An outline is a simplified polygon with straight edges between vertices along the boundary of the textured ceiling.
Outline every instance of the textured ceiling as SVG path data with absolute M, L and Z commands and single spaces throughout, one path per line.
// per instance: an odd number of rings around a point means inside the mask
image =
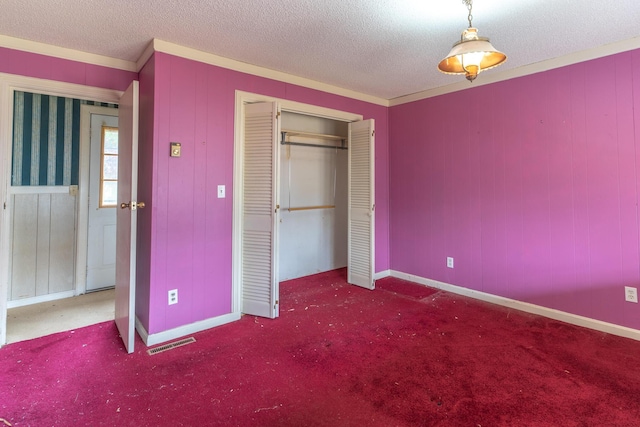
M 83 0 L 1 0 L 0 35 L 40 42 L 130 61 L 137 60 L 151 40 L 155 38 L 232 59 L 387 99 L 444 86 L 463 78 L 440 74 L 435 67 L 467 26 L 467 10 L 461 0 L 115 0 L 107 1 Z M 478 80 L 489 73 L 511 69 L 640 36 L 640 1 L 634 0 L 474 0 L 473 23 L 481 36 L 490 37 L 493 45 L 508 55 L 505 65 L 479 76 Z

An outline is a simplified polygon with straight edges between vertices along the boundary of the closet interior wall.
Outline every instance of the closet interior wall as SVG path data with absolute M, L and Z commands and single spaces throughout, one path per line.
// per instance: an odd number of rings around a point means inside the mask
M 295 145 L 280 145 L 280 191 L 279 202 L 280 206 L 279 251 L 279 282 L 348 266 L 347 265 L 348 201 L 348 150 Z M 344 137 L 345 147 L 348 136 L 348 123 L 318 117 L 282 111 L 281 131 L 299 132 L 303 133 Z M 287 141 L 327 146 L 341 146 L 341 141 L 320 136 L 292 135 L 286 137 Z

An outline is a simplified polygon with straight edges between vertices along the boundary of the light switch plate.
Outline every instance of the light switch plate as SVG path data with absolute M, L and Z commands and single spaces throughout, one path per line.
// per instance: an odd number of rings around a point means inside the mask
M 218 198 L 225 198 L 225 185 L 218 185 L 217 190 L 218 188 Z

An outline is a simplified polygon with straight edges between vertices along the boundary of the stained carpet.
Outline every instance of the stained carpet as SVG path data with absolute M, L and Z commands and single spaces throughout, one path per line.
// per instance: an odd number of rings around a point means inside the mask
M 0 417 L 15 426 L 368 426 L 461 426 L 469 427 L 516 426 L 640 426 L 640 343 L 477 301 L 392 278 L 380 280 L 374 292 L 347 285 L 344 269 L 281 283 L 281 313 L 275 321 L 246 315 L 239 321 L 193 335 L 197 342 L 151 356 L 139 339 L 135 354 L 126 355 L 113 321 L 6 346 L 0 350 Z

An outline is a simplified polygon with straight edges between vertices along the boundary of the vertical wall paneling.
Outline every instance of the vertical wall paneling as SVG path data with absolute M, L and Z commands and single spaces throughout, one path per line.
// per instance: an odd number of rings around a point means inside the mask
M 13 187 L 12 192 L 12 229 L 10 301 L 14 301 L 74 290 L 75 248 L 76 196 L 68 195 L 68 187 L 38 187 L 37 191 L 26 191 Z
M 153 80 L 155 56 L 142 69 L 139 76 L 140 86 L 140 101 L 138 159 L 138 198 L 146 202 L 148 206 L 154 206 L 154 189 L 158 185 L 152 185 L 154 158 L 154 116 L 155 112 L 154 103 L 154 84 Z M 151 237 L 152 221 L 152 208 L 138 211 L 137 265 L 136 272 L 137 281 L 136 288 L 136 303 L 135 312 L 137 317 L 146 328 L 149 324 L 150 288 L 151 275 L 150 256 L 152 241 Z
M 569 302 L 570 293 L 562 291 L 575 284 L 576 256 L 573 248 L 575 237 L 574 206 L 574 167 L 571 125 L 571 77 L 564 73 L 550 73 L 553 78 L 548 79 L 548 86 L 549 106 L 546 121 L 549 131 L 545 137 L 555 147 L 548 157 L 550 177 L 559 177 L 549 184 L 549 208 L 550 218 L 557 218 L 549 222 L 550 254 L 549 260 L 550 274 L 547 294 L 557 296 L 538 302 L 553 308 L 558 308 Z
M 74 285 L 75 235 L 75 214 L 76 210 L 75 201 L 76 197 L 68 194 L 51 194 L 51 224 L 50 263 L 51 267 L 49 279 L 49 293 L 55 293 L 65 291 L 72 290 Z
M 634 207 L 638 199 L 635 182 L 637 173 L 637 165 L 635 160 L 636 142 L 635 132 L 640 132 L 634 122 L 634 93 L 633 74 L 632 55 L 616 56 L 615 66 L 616 78 L 616 88 L 615 92 L 616 100 L 616 129 L 618 144 L 618 152 L 619 170 L 618 179 L 620 195 L 620 222 L 622 227 L 620 231 L 621 243 L 621 272 L 622 282 L 627 286 L 637 286 L 638 262 L 640 255 L 638 248 L 638 236 L 640 232 L 640 225 L 636 220 L 637 211 Z
M 590 281 L 589 292 L 593 312 L 609 312 L 613 320 L 618 318 L 618 312 L 624 302 L 624 298 L 618 298 L 610 291 L 616 284 L 610 280 L 615 276 L 620 281 L 621 241 L 621 225 L 620 220 L 621 198 L 619 183 L 619 142 L 617 133 L 615 68 L 611 68 L 609 63 L 604 61 L 593 61 L 586 76 L 586 122 L 587 194 L 587 207 L 589 215 L 590 265 Z
M 59 221 L 52 221 L 51 215 L 52 211 L 52 194 L 37 194 L 37 204 L 36 241 L 36 249 L 35 253 L 36 261 L 36 289 L 35 296 L 45 295 L 49 293 L 49 279 L 50 267 L 55 269 L 57 265 L 51 265 L 50 253 L 52 240 L 51 231 L 51 225 L 59 225 Z
M 207 186 L 208 182 L 207 177 L 208 170 L 207 157 L 210 145 L 214 147 L 210 142 L 207 134 L 208 98 L 207 90 L 200 90 L 196 88 L 207 88 L 207 81 L 206 66 L 198 63 L 195 69 L 196 73 L 194 90 L 195 94 L 194 128 L 193 145 L 194 163 L 193 172 L 194 194 L 201 194 L 203 197 L 193 197 L 192 201 L 193 223 L 194 230 L 200 229 L 205 230 L 206 236 L 208 227 L 216 225 L 207 223 L 208 210 L 213 198 L 217 199 L 217 183 L 208 191 Z M 207 239 L 194 239 L 193 252 L 193 283 L 200 283 L 203 288 L 199 291 L 204 295 L 212 295 L 213 282 L 207 280 L 205 272 L 207 261 L 205 257 L 207 243 Z M 199 317 L 205 317 L 207 300 L 203 298 L 193 298 L 197 291 L 191 294 L 192 305 L 191 310 Z M 213 133 L 211 139 L 216 138 Z
M 37 248 L 37 228 L 33 225 L 38 223 L 37 218 L 39 213 L 37 208 L 39 195 L 35 194 L 13 196 L 12 204 L 13 208 L 12 217 L 12 244 L 11 275 L 10 299 L 14 300 L 36 296 Z
M 322 107 L 377 120 L 376 161 L 380 173 L 376 174 L 377 209 L 384 221 L 376 221 L 376 232 L 380 238 L 376 252 L 376 272 L 388 269 L 388 227 L 386 222 L 388 205 L 387 143 L 388 125 L 387 108 L 286 83 L 250 75 L 162 53 L 156 52 L 140 72 L 141 90 L 141 103 L 148 102 L 140 116 L 152 111 L 141 131 L 141 150 L 147 150 L 148 156 L 140 156 L 141 168 L 140 181 L 151 195 L 152 207 L 140 212 L 141 233 L 148 237 L 145 243 L 139 242 L 138 260 L 146 264 L 138 278 L 137 312 L 142 325 L 151 336 L 210 319 L 224 318 L 240 305 L 234 305 L 233 269 L 234 177 L 235 100 L 237 91 Z M 183 143 L 183 158 L 169 158 L 167 146 L 172 140 Z M 179 304 L 167 307 L 167 290 L 179 286 Z M 218 198 L 216 194 L 217 185 L 226 185 L 226 198 Z
M 195 237 L 194 210 L 195 198 L 201 198 L 203 193 L 195 193 L 195 188 L 201 187 L 202 183 L 197 184 L 195 174 L 202 159 L 196 156 L 197 145 L 203 141 L 196 141 L 196 131 L 202 124 L 196 122 L 197 111 L 204 108 L 204 104 L 197 104 L 199 89 L 197 77 L 197 66 L 179 62 L 171 64 L 171 75 L 182 81 L 183 85 L 171 85 L 169 90 L 171 98 L 167 140 L 182 143 L 181 158 L 168 158 L 167 213 L 172 219 L 164 237 L 166 243 L 175 242 L 167 247 L 168 258 L 175 268 L 166 270 L 166 291 L 161 294 L 166 301 L 168 290 L 178 289 L 181 303 L 167 307 L 175 317 L 168 318 L 166 325 L 169 329 L 181 325 L 177 319 L 190 317 L 193 307 L 193 294 L 203 286 L 203 282 L 194 282 L 194 266 L 198 264 L 202 255 L 194 251 Z M 183 286 L 188 282 L 192 286 Z M 201 228 L 205 224 L 198 224 Z
M 467 90 L 391 108 L 390 192 L 393 201 L 390 212 L 392 269 L 639 330 L 638 306 L 624 301 L 624 286 L 640 286 L 640 225 L 637 213 L 640 129 L 637 108 L 640 103 L 638 50 Z M 455 256 L 455 269 L 444 268 L 446 256 Z M 407 212 L 412 206 L 421 206 L 420 216 Z M 475 106 L 462 112 L 452 106 L 464 104 Z M 410 239 L 413 234 L 423 240 Z

